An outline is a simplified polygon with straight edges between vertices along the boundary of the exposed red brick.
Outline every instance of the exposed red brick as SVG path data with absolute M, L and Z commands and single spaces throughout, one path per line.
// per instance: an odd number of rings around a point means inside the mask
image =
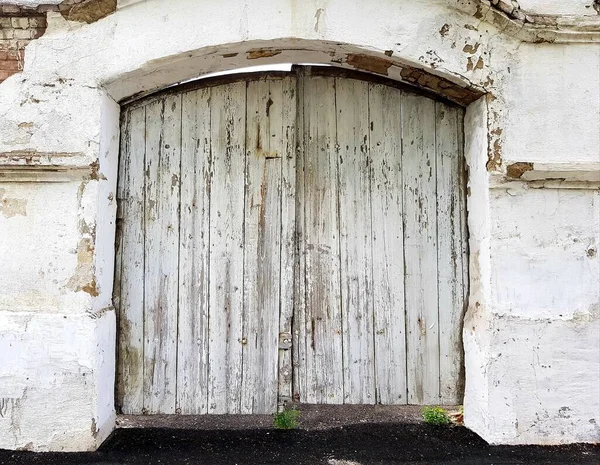
M 9 60 L 11 59 L 7 60 L 1 60 L 0 63 L 0 70 L 11 72 L 11 71 L 16 72 L 20 70 L 19 62 L 15 59 Z
M 21 71 L 24 57 L 25 49 L 28 43 L 44 34 L 47 25 L 46 16 L 48 9 L 40 7 L 34 8 L 19 7 L 14 5 L 2 5 L 0 8 L 0 83 L 12 75 Z

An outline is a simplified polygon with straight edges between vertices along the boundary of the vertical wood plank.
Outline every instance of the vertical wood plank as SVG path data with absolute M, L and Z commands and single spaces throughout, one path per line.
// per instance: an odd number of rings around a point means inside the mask
M 458 399 L 462 404 L 464 396 L 466 379 L 465 378 L 464 345 L 462 335 L 464 324 L 464 317 L 468 306 L 469 292 L 469 233 L 467 223 L 467 182 L 468 178 L 466 162 L 464 154 L 464 122 L 465 110 L 461 109 L 458 115 L 458 133 L 459 183 L 461 206 L 460 211 L 461 233 L 461 247 L 460 251 L 463 263 L 462 276 L 462 293 L 463 303 L 459 322 L 460 354 L 461 360 L 459 377 L 456 381 L 458 385 L 457 391 Z
M 124 414 L 141 414 L 143 407 L 144 334 L 144 215 L 145 123 L 145 107 L 138 107 L 129 112 L 129 127 L 122 135 L 127 148 L 122 152 L 121 163 L 123 168 L 121 181 L 122 189 L 121 211 L 122 215 L 122 268 L 119 307 L 119 375 L 122 388 L 118 390 L 118 401 Z
M 117 205 L 115 227 L 115 256 L 114 279 L 112 301 L 115 309 L 117 333 L 116 346 L 116 379 L 115 406 L 117 414 L 122 411 L 123 402 L 127 387 L 123 382 L 127 368 L 124 349 L 129 345 L 128 337 L 125 333 L 126 325 L 125 316 L 122 312 L 121 303 L 121 284 L 123 257 L 123 222 L 126 197 L 125 193 L 127 169 L 130 147 L 130 117 L 131 109 L 122 108 L 121 112 L 120 129 L 120 143 L 118 165 L 116 197 Z
M 116 198 L 117 206 L 115 224 L 115 256 L 114 279 L 112 299 L 113 305 L 115 309 L 117 320 L 117 328 L 119 328 L 120 320 L 120 304 L 123 246 L 122 242 L 124 203 L 126 198 L 125 189 L 127 184 L 124 179 L 127 173 L 126 164 L 130 163 L 126 159 L 128 156 L 130 141 L 130 108 L 122 108 L 120 118 L 120 132 L 118 166 L 117 175 Z M 119 334 L 117 334 L 117 343 L 116 347 L 117 355 L 117 374 L 119 374 L 119 344 L 120 346 Z M 117 391 L 116 405 L 118 410 L 120 403 L 121 397 Z M 118 390 L 122 386 L 117 386 Z
M 210 157 L 210 87 L 182 94 L 182 150 L 180 243 L 179 278 L 179 312 L 177 406 L 179 412 L 185 414 L 207 414 L 208 386 L 208 328 L 209 294 L 208 290 L 209 270 L 208 257 L 209 253 L 210 193 L 211 162 Z
M 273 413 L 277 406 L 277 393 L 278 341 L 280 289 L 281 187 L 280 189 L 282 144 L 281 131 L 282 89 L 280 81 L 260 80 L 247 82 L 247 95 L 245 224 L 244 231 L 244 329 L 242 395 L 242 413 Z
M 213 164 L 213 174 L 211 186 L 210 254 L 209 313 L 209 380 L 208 413 L 239 413 L 241 405 L 242 356 L 243 269 L 244 239 L 243 235 L 244 219 L 245 110 L 246 88 L 244 81 L 211 88 L 211 149 Z
M 334 78 L 322 77 L 306 77 L 304 81 L 304 117 L 305 121 L 304 188 L 305 215 L 304 220 L 304 243 L 306 283 L 305 333 L 306 343 L 305 366 L 300 376 L 305 376 L 307 385 L 303 401 L 311 403 L 343 403 L 342 338 L 339 245 L 338 193 L 337 185 L 336 120 L 335 83 Z
M 294 248 L 295 252 L 294 293 L 294 304 L 292 328 L 292 401 L 307 402 L 308 378 L 306 367 L 308 351 L 307 338 L 307 333 L 306 290 L 306 256 L 305 197 L 305 155 L 308 145 L 305 121 L 305 68 L 298 67 L 296 70 L 297 114 L 296 170 L 295 199 L 295 229 Z
M 344 403 L 367 404 L 375 402 L 372 280 L 371 215 L 369 150 L 369 116 L 368 83 L 354 79 L 336 78 L 338 168 L 339 194 L 339 211 L 342 313 L 343 331 L 343 355 Z
M 297 79 L 293 77 L 287 77 L 282 80 L 281 139 L 280 143 L 282 147 L 281 160 L 281 251 L 280 306 L 279 333 L 292 335 L 293 330 L 292 325 L 294 317 L 294 297 L 296 253 L 295 232 L 296 161 L 297 89 Z M 293 348 L 279 350 L 278 370 L 279 368 L 278 383 L 279 398 L 283 402 L 292 400 L 293 392 L 292 378 L 293 374 L 292 359 Z
M 438 293 L 437 266 L 436 171 L 435 148 L 435 101 L 423 97 L 404 93 L 402 108 L 403 140 L 403 181 L 405 221 L 404 225 L 405 245 L 405 291 L 407 338 L 407 380 L 409 404 L 429 404 L 439 402 Z
M 458 137 L 459 128 L 458 124 L 459 110 L 440 103 L 436 103 L 436 147 L 437 173 L 438 275 L 439 287 L 438 296 L 439 316 L 440 386 L 441 403 L 450 404 L 460 403 L 457 381 L 460 375 L 462 360 L 461 354 L 462 350 L 460 335 L 463 304 L 463 263 L 461 225 L 461 216 L 462 201 L 461 197 Z
M 181 95 L 171 95 L 148 105 L 146 113 L 146 185 L 145 214 L 146 239 L 145 244 L 145 293 L 144 408 L 147 413 L 175 413 L 177 360 L 178 272 L 179 230 L 179 192 L 181 125 Z
M 373 292 L 376 380 L 377 402 L 383 404 L 403 404 L 407 403 L 406 388 L 406 351 L 404 289 L 404 269 L 402 169 L 402 128 L 401 113 L 402 91 L 381 84 L 371 84 L 369 90 L 369 109 L 371 125 L 370 148 L 372 180 L 371 184 L 373 268 Z

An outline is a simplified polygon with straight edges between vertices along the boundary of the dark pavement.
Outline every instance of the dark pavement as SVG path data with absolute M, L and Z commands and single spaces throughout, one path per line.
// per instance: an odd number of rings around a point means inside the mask
M 492 447 L 464 427 L 439 428 L 417 423 L 362 423 L 323 429 L 303 429 L 284 431 L 264 428 L 228 430 L 153 428 L 118 428 L 97 452 L 85 453 L 37 453 L 0 450 L 0 465 L 38 464 L 69 465 L 73 464 L 100 465 L 133 464 L 207 464 L 211 465 L 272 464 L 330 465 L 421 464 L 503 465 L 532 464 L 600 464 L 600 447 L 591 445 L 580 445 L 545 447 L 533 446 L 507 447 Z

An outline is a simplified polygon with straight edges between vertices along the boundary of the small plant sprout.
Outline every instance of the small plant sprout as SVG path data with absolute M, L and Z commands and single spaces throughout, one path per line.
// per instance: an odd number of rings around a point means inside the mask
M 438 406 L 427 406 L 422 409 L 422 413 L 425 423 L 436 426 L 449 426 L 452 422 L 447 412 L 442 408 Z
M 294 429 L 298 427 L 297 421 L 300 415 L 300 411 L 295 407 L 290 407 L 292 408 L 287 408 L 282 411 L 275 414 L 273 421 L 274 427 L 277 429 Z

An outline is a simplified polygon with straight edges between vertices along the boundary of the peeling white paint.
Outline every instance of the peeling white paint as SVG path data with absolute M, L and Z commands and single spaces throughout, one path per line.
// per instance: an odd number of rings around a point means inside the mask
M 0 202 L 8 198 L 0 213 L 0 447 L 42 450 L 86 450 L 95 448 L 114 426 L 114 313 L 111 306 L 119 116 L 118 100 L 211 73 L 254 65 L 273 65 L 292 62 L 338 64 L 351 52 L 391 58 L 390 77 L 399 77 L 399 65 L 421 68 L 461 86 L 472 86 L 489 93 L 467 107 L 465 122 L 465 152 L 469 166 L 470 301 L 464 327 L 466 377 L 465 424 L 490 442 L 507 444 L 589 442 L 600 441 L 600 384 L 599 256 L 599 192 L 593 185 L 581 185 L 576 189 L 536 189 L 522 181 L 489 184 L 506 170 L 507 160 L 538 164 L 566 163 L 585 168 L 581 179 L 595 179 L 600 153 L 600 57 L 597 43 L 562 44 L 520 42 L 521 27 L 508 21 L 491 25 L 494 15 L 477 1 L 408 0 L 275 2 L 268 0 L 220 2 L 183 0 L 177 2 L 121 0 L 117 12 L 91 25 L 69 22 L 57 13 L 49 13 L 47 34 L 26 47 L 24 71 L 0 83 Z M 521 7 L 530 13 L 592 15 L 585 1 L 521 0 Z M 264 46 L 282 51 L 272 57 L 248 60 L 247 51 Z M 96 284 L 76 291 L 69 284 L 75 276 L 94 279 Z M 82 243 L 93 246 L 89 254 L 77 257 Z M 43 165 L 65 168 L 66 172 L 43 171 Z
M 538 14 L 559 15 L 574 15 L 578 14 L 585 15 L 596 15 L 597 13 L 593 7 L 594 0 L 569 0 L 565 1 L 547 0 L 519 0 L 520 7 L 527 12 L 534 12 Z
M 93 419 L 98 426 L 113 421 L 112 406 L 107 405 L 107 395 L 112 389 L 113 372 L 110 368 L 114 361 L 114 324 L 114 314 L 108 312 L 101 318 L 93 319 L 86 315 L 10 312 L 0 312 L 0 418 L 0 448 L 42 450 L 93 450 L 102 442 L 110 428 L 105 427 L 98 434 L 91 434 L 90 426 Z

